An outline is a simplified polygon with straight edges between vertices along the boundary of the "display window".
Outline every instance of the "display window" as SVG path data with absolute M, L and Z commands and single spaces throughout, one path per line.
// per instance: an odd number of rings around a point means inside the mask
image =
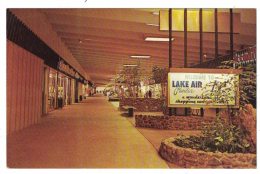
M 61 108 L 62 107 L 66 105 L 71 104 L 71 87 L 70 78 L 65 75 L 61 73 L 59 73 L 58 78 L 58 99 L 61 100 L 62 100 L 62 104 Z
M 43 113 L 47 113 L 56 109 L 60 109 L 65 106 L 74 103 L 76 91 L 75 90 L 75 85 L 76 81 L 70 77 L 66 75 L 47 66 L 45 68 L 45 78 L 46 78 L 44 86 L 44 95 L 46 98 L 44 96 L 43 101 L 44 105 Z M 78 92 L 79 90 L 81 96 L 83 97 L 86 92 L 86 90 L 85 85 L 79 85 L 81 86 L 78 88 Z
M 56 89 L 57 83 L 57 71 L 50 69 L 49 74 L 49 82 L 48 89 L 49 87 L 48 96 L 48 111 L 54 110 L 56 107 L 56 97 L 57 93 Z
M 72 103 L 72 99 L 71 94 L 72 96 L 71 82 L 71 78 L 70 78 L 63 74 L 50 68 L 49 67 L 48 84 L 48 102 L 47 104 L 48 108 L 48 112 L 58 108 L 62 108 L 63 106 L 68 105 Z

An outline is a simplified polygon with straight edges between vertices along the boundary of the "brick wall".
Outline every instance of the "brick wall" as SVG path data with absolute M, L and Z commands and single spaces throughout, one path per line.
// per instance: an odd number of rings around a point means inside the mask
M 120 98 L 119 108 L 122 109 L 123 109 L 122 107 L 126 105 L 134 106 L 136 109 L 136 111 L 143 112 L 162 112 L 162 106 L 164 101 L 163 99 L 147 98 Z
M 136 127 L 140 127 L 153 128 L 161 129 L 180 130 L 200 130 L 203 126 L 204 125 L 213 121 L 215 119 L 211 117 L 207 118 L 206 118 L 198 116 L 162 116 L 144 115 L 135 115 L 135 121 Z

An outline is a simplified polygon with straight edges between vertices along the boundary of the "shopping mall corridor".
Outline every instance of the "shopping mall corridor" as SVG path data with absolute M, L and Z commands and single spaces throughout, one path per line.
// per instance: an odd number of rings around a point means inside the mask
M 70 105 L 60 110 L 53 111 L 46 117 L 44 117 L 40 123 L 13 134 L 8 137 L 7 150 L 7 159 L 8 167 L 15 168 L 92 168 L 166 168 L 168 167 L 165 161 L 161 159 L 157 152 L 145 137 L 124 117 L 120 116 L 120 112 L 108 102 L 106 98 L 101 96 L 88 97 L 83 103 Z

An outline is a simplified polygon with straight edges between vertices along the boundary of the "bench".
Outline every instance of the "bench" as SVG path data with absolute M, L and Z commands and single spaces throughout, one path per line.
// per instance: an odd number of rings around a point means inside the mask
M 132 106 L 126 106 L 128 105 L 122 107 L 123 109 L 128 110 L 128 116 L 131 117 L 133 116 L 134 110 L 136 110 L 136 108 Z
M 108 101 L 119 101 L 119 97 L 108 97 Z

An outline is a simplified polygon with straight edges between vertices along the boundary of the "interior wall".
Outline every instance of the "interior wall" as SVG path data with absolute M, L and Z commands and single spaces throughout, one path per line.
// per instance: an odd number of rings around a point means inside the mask
M 43 60 L 34 55 L 10 41 L 7 41 L 7 134 L 11 133 L 37 123 L 39 122 L 42 111 L 42 92 L 43 70 Z
M 44 13 L 42 13 L 40 9 L 10 9 L 10 11 L 14 14 L 40 38 L 50 47 L 55 51 L 70 64 L 80 73 L 87 79 L 90 79 L 88 75 L 86 74 L 84 70 L 65 45 L 58 36 L 55 31 L 54 32 L 51 25 L 48 21 L 47 18 Z

